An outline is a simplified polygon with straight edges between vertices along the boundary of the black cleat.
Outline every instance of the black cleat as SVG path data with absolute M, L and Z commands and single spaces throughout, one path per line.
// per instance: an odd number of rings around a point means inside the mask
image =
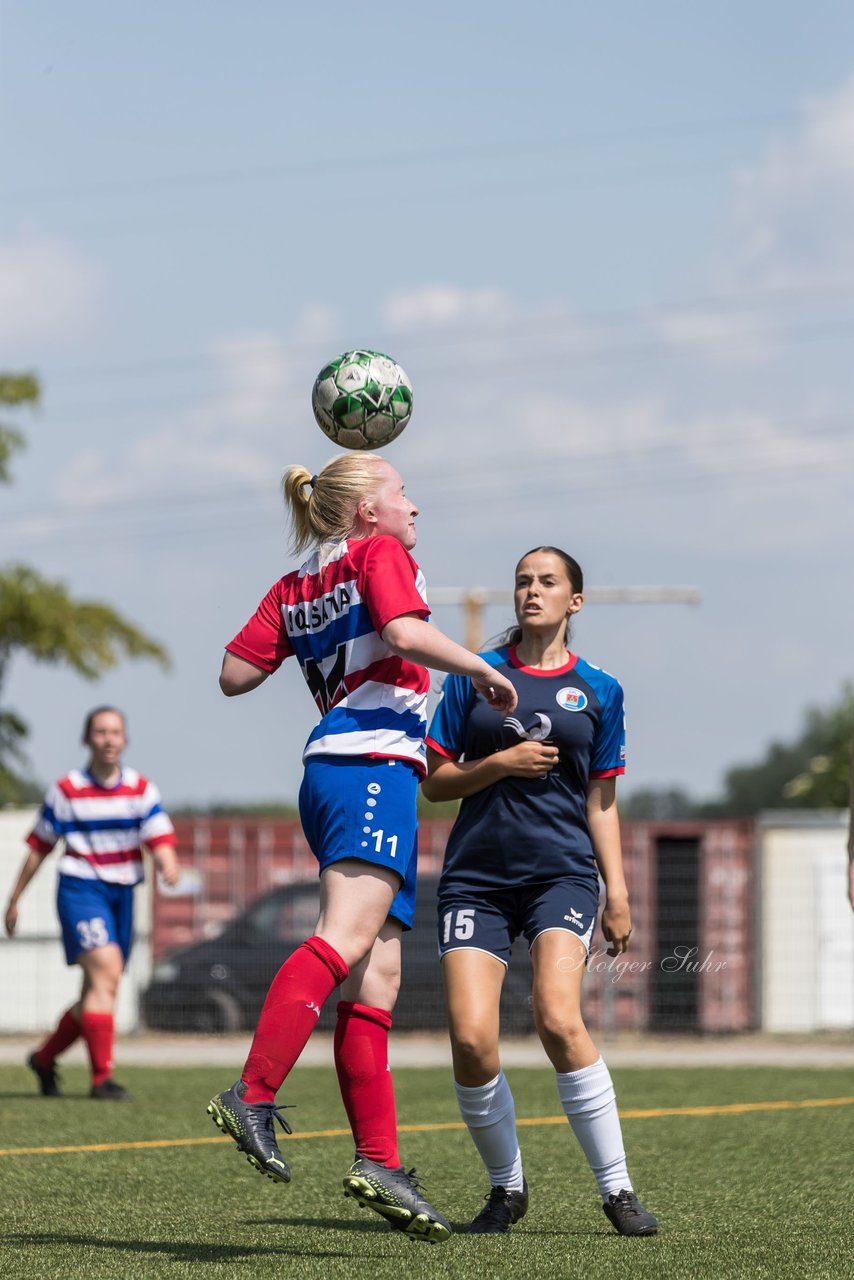
M 486 1204 L 469 1225 L 468 1230 L 469 1234 L 491 1234 L 506 1233 L 510 1227 L 524 1216 L 528 1209 L 528 1184 L 523 1180 L 523 1190 L 508 1190 L 501 1186 L 493 1186 L 486 1198 Z
M 402 1165 L 393 1170 L 358 1155 L 343 1182 L 345 1195 L 354 1198 L 361 1207 L 371 1208 L 383 1216 L 391 1226 L 413 1238 L 435 1243 L 443 1242 L 451 1236 L 451 1228 L 447 1220 L 434 1209 L 421 1194 L 414 1168 L 406 1172 Z
M 108 1078 L 97 1084 L 93 1084 L 90 1090 L 90 1099 L 120 1102 L 129 1102 L 133 1099 L 127 1090 L 112 1078 Z
M 650 1236 L 656 1234 L 658 1229 L 658 1219 L 649 1212 L 632 1191 L 623 1189 L 617 1194 L 611 1194 L 603 1204 L 603 1210 L 618 1233 L 627 1236 Z
M 38 1062 L 35 1051 L 28 1056 L 27 1065 L 35 1074 L 38 1078 L 41 1094 L 46 1097 L 57 1097 L 62 1096 L 58 1083 L 58 1076 L 55 1061 L 44 1067 Z
M 260 1172 L 274 1180 L 287 1183 L 291 1181 L 291 1172 L 277 1144 L 274 1126 L 274 1117 L 286 1133 L 291 1134 L 291 1128 L 274 1103 L 261 1103 L 247 1104 L 243 1100 L 247 1085 L 239 1079 L 232 1088 L 215 1095 L 206 1109 L 216 1125 L 236 1141 L 238 1149 L 246 1154 L 247 1161 Z

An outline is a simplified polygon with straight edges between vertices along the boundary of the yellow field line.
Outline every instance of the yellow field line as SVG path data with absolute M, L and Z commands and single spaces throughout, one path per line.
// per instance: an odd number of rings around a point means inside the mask
M 705 1106 L 621 1111 L 620 1116 L 622 1120 L 686 1116 L 705 1116 L 846 1106 L 854 1104 L 854 1096 L 847 1097 L 772 1101 Z M 0 1149 L 0 1157 L 27 1155 L 40 1155 L 184 1147 L 215 1144 L 223 1141 L 224 1134 L 211 1137 L 149 1140 L 144 1141 L 61 1146 L 19 1147 Z M 463 1123 L 457 1122 L 397 1126 L 400 1133 L 465 1130 Z M 287 1137 L 286 1142 L 312 1139 L 350 1136 L 350 1129 L 339 1128 L 295 1133 Z M 566 1116 L 555 1117 L 517 1118 L 517 1127 L 531 1127 L 567 1124 Z

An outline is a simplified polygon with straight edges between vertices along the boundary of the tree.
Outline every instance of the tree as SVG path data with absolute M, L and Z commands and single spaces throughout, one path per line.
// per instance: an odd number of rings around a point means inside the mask
M 803 731 L 792 744 L 772 743 L 762 761 L 754 765 L 742 765 L 731 768 L 725 775 L 723 796 L 712 804 L 701 805 L 701 812 L 708 816 L 749 816 L 766 809 L 848 808 L 849 762 L 852 737 L 854 733 L 854 687 L 846 685 L 836 703 L 826 709 L 812 708 L 805 713 Z
M 12 564 L 0 569 L 0 699 L 11 658 L 21 651 L 37 662 L 67 666 L 88 680 L 96 679 L 124 658 L 151 658 L 168 668 L 168 654 L 164 647 L 103 602 L 73 599 L 63 583 L 46 579 L 25 565 Z M 40 787 L 18 772 L 26 763 L 24 746 L 28 732 L 26 723 L 15 711 L 0 704 L 0 804 L 20 803 L 37 797 Z M 40 397 L 39 383 L 33 374 L 0 375 L 0 406 L 14 409 L 26 404 L 35 405 Z M 9 461 L 13 453 L 24 446 L 23 433 L 4 422 L 0 424 L 0 481 L 10 482 Z

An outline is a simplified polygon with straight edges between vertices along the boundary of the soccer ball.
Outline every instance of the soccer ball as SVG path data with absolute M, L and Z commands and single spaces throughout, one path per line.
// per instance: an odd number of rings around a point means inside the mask
M 315 381 L 312 393 L 312 406 L 316 420 L 322 431 L 335 443 L 347 449 L 370 450 L 389 444 L 401 434 L 410 419 L 413 401 L 412 385 L 402 368 L 391 358 L 375 351 L 353 350 L 336 357 L 322 368 Z

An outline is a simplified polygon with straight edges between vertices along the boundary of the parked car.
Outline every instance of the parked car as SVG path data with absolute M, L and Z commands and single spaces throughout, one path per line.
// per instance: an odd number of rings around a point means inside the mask
M 256 900 L 232 920 L 216 938 L 203 940 L 165 955 L 155 964 L 151 983 L 142 996 L 142 1011 L 145 1024 L 152 1029 L 194 1032 L 233 1032 L 253 1029 L 270 982 L 288 954 L 312 933 L 317 917 L 319 901 L 318 881 L 281 886 Z M 415 924 L 404 940 L 402 985 L 394 1013 L 395 1029 L 415 1031 L 444 1030 L 446 1023 L 436 939 L 436 876 L 420 879 Z M 502 995 L 502 1029 L 505 1034 L 528 1034 L 533 1028 L 530 1006 L 531 968 L 526 943 L 517 941 Z M 336 999 L 330 999 L 317 1025 L 324 1030 L 334 1029 Z

